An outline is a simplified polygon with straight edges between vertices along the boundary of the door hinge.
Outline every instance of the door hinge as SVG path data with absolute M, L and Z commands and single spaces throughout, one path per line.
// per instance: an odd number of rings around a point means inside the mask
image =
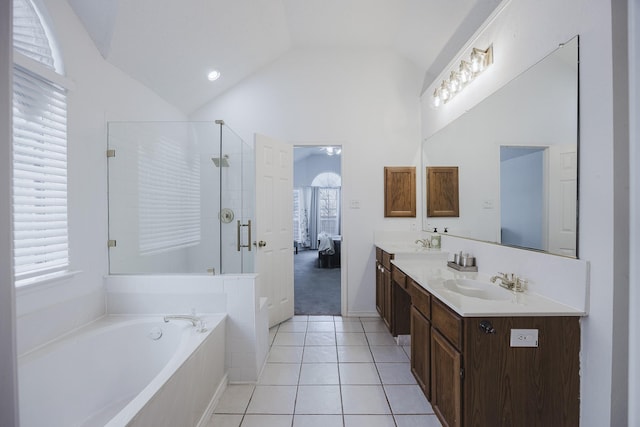
M 464 369 L 465 368 L 461 368 L 460 371 L 460 378 L 463 379 L 464 379 L 465 374 Z
M 114 149 L 108 149 L 106 153 L 107 158 L 111 158 L 116 156 L 116 150 Z
M 108 248 L 116 247 L 116 240 L 108 240 L 107 244 Z

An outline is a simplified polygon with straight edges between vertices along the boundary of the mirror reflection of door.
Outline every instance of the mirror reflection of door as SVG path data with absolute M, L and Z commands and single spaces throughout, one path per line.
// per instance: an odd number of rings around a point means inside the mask
M 501 244 L 541 250 L 546 250 L 548 245 L 547 238 L 548 221 L 547 216 L 547 184 L 545 180 L 546 147 L 500 146 L 500 226 Z
M 294 303 L 296 315 L 341 315 L 341 248 L 342 244 L 341 217 L 341 146 L 294 146 L 294 157 L 293 224 L 294 234 L 294 286 L 295 290 Z

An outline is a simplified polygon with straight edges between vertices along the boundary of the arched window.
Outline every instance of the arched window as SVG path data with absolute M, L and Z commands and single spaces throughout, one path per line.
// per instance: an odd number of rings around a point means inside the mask
M 325 233 L 329 235 L 340 235 L 340 196 L 341 178 L 338 174 L 331 172 L 325 172 L 317 175 L 313 180 L 311 185 L 314 189 L 313 194 L 316 201 L 315 205 L 316 209 L 317 223 L 316 229 L 318 233 Z
M 313 187 L 334 188 L 341 187 L 341 178 L 338 174 L 331 172 L 324 172 L 317 175 L 313 180 L 311 184 L 312 188 Z
M 65 80 L 59 73 L 62 68 L 53 38 L 37 8 L 31 0 L 14 0 L 13 13 L 14 64 L 13 74 L 13 229 L 15 278 L 17 286 L 35 282 L 65 273 L 69 268 L 67 209 L 67 106 Z

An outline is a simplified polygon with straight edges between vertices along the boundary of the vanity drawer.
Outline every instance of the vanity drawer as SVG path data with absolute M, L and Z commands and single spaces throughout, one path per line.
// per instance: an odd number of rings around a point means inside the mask
M 407 287 L 407 278 L 406 274 L 399 269 L 394 265 L 393 267 L 392 265 L 392 280 L 402 287 L 404 289 L 408 288 Z
M 378 247 L 376 247 L 376 260 L 378 263 L 382 263 L 382 256 L 383 250 Z
M 431 319 L 433 327 L 439 330 L 441 334 L 447 338 L 458 350 L 462 350 L 462 318 L 447 307 L 437 299 L 434 299 L 432 304 Z
M 431 294 L 410 278 L 407 279 L 408 285 L 408 289 L 411 296 L 412 305 L 426 318 L 429 319 L 431 318 Z
M 390 271 L 391 269 L 391 264 L 390 262 L 393 258 L 393 254 L 388 253 L 384 251 L 382 251 L 382 263 L 383 267 Z

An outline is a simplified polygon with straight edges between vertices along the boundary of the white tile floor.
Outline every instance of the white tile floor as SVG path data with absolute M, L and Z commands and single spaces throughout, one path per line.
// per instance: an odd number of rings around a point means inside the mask
M 327 316 L 296 316 L 292 319 L 270 330 L 271 347 L 266 365 L 256 385 L 229 385 L 217 405 L 208 427 L 437 427 L 441 425 L 411 374 L 409 360 L 410 348 L 397 346 L 380 318 L 346 318 Z

